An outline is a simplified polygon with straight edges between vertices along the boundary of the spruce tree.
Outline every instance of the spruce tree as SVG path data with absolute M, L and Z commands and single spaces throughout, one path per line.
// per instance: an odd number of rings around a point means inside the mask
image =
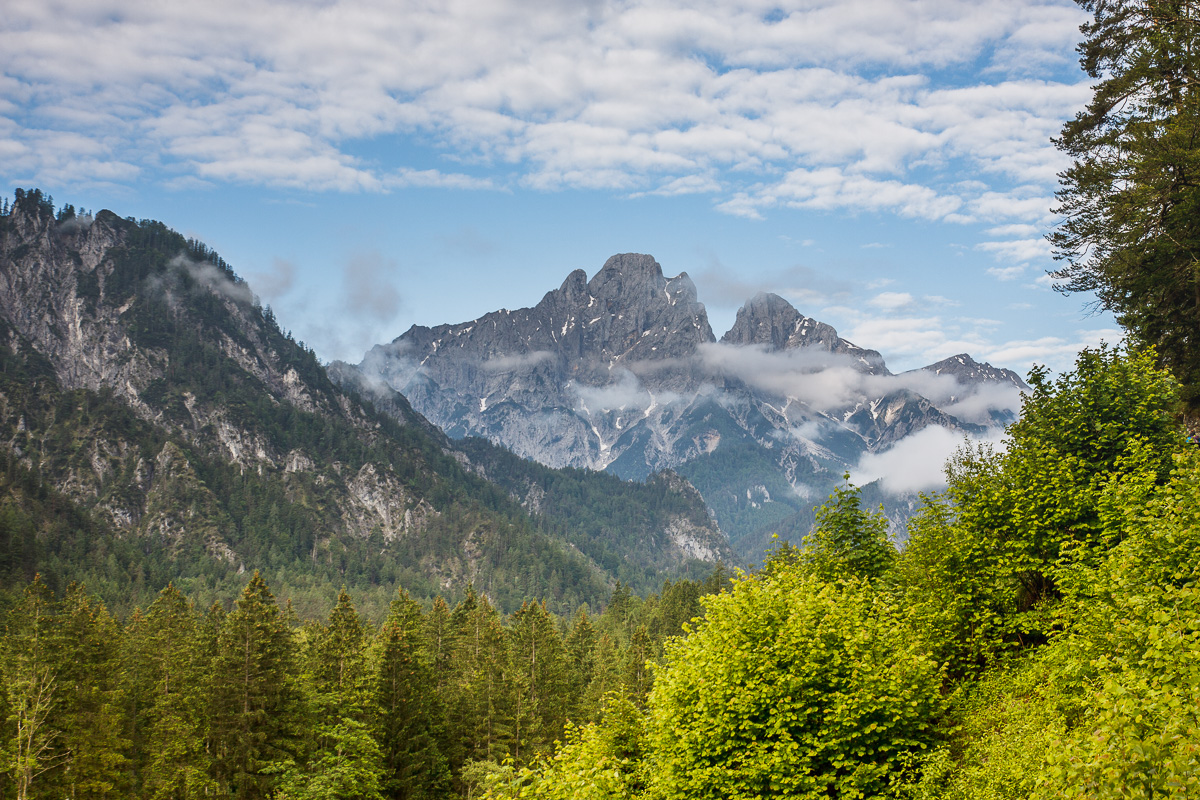
M 50 784 L 66 764 L 69 754 L 61 747 L 62 732 L 58 717 L 64 689 L 59 673 L 61 663 L 54 648 L 57 625 L 57 609 L 53 594 L 38 575 L 25 591 L 21 601 L 8 616 L 0 661 L 9 709 L 5 727 L 6 749 L 5 772 L 11 774 L 17 800 L 54 795 L 41 791 L 44 784 Z
M 255 800 L 269 797 L 283 768 L 297 756 L 299 697 L 295 681 L 295 647 L 291 631 L 286 627 L 279 607 L 261 575 L 256 571 L 219 630 L 212 672 L 212 719 L 216 776 L 229 795 L 240 800 Z
M 515 687 L 516 706 L 514 710 L 514 754 L 518 761 L 531 758 L 535 753 L 547 750 L 561 734 L 566 723 L 568 671 L 561 638 L 544 604 L 526 602 L 511 618 L 508 633 L 511 671 Z
M 582 607 L 576 612 L 570 632 L 565 642 L 565 654 L 568 661 L 567 717 L 570 721 L 580 724 L 593 718 L 593 708 L 587 702 L 587 693 L 596 671 L 596 648 L 597 636 L 586 609 Z
M 447 762 L 438 745 L 437 726 L 444 718 L 435 689 L 420 606 L 400 588 L 374 643 L 373 700 L 377 714 L 373 731 L 382 751 L 384 795 L 399 800 L 419 800 L 446 796 L 450 790 L 450 775 Z
M 1082 30 L 1086 38 L 1079 48 L 1083 70 L 1097 82 L 1090 105 L 1065 125 L 1056 145 L 1074 160 L 1062 175 L 1056 210 L 1064 220 L 1050 238 L 1056 257 L 1068 263 L 1054 275 L 1063 291 L 1095 291 L 1101 306 L 1114 312 L 1135 341 L 1156 346 L 1158 355 L 1185 387 L 1185 395 L 1193 408 L 1200 407 L 1200 228 L 1200 2 L 1191 0 L 1075 0 L 1094 17 Z
M 280 793 L 291 800 L 381 800 L 382 752 L 369 724 L 372 709 L 366 653 L 367 633 L 344 587 L 326 624 L 311 626 L 306 655 L 306 675 L 311 695 L 307 726 L 311 744 L 304 763 L 293 760 L 284 771 Z
M 62 688 L 59 715 L 62 732 L 61 745 L 68 755 L 59 786 L 64 796 L 79 799 L 108 797 L 124 789 L 125 764 L 118 642 L 118 627 L 102 603 L 89 597 L 81 585 L 71 585 L 63 599 L 57 629 L 56 658 L 59 662 L 58 673 Z
M 454 681 L 450 693 L 453 710 L 451 715 L 452 733 L 457 734 L 460 758 L 458 766 L 467 761 L 499 761 L 509 754 L 515 731 L 515 718 L 513 688 L 507 672 L 507 643 L 499 614 L 487 599 L 469 591 L 467 598 L 455 609 Z
M 137 614 L 125 632 L 125 682 L 134 775 L 140 776 L 144 797 L 178 800 L 209 795 L 215 790 L 206 743 L 208 728 L 207 677 L 209 662 L 194 607 L 173 584 L 163 589 L 144 615 Z

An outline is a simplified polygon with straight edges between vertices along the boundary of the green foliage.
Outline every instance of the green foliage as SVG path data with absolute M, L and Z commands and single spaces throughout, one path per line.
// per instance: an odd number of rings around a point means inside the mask
M 209 654 L 199 616 L 180 591 L 171 586 L 163 590 L 144 615 L 137 612 L 125 632 L 124 678 L 132 773 L 142 778 L 140 788 L 145 796 L 155 798 L 192 798 L 214 793 L 216 786 L 211 777 L 211 763 L 208 753 L 208 690 Z
M 1123 507 L 1127 538 L 1096 567 L 1079 566 L 1065 582 L 1076 613 L 1070 627 L 1057 645 L 1086 680 L 1082 687 L 1086 710 L 1050 755 L 1046 783 L 1055 787 L 1055 792 L 1067 797 L 1188 797 L 1200 790 L 1200 711 L 1195 700 L 1196 686 L 1200 685 L 1200 567 L 1195 554 L 1200 551 L 1200 458 L 1192 451 L 1176 459 L 1177 468 L 1169 484 L 1147 501 L 1134 494 Z
M 641 796 L 646 780 L 643 747 L 643 723 L 641 711 L 628 700 L 610 696 L 602 721 L 581 728 L 568 727 L 566 742 L 549 758 L 506 779 L 488 781 L 486 797 L 496 800 L 520 798 L 530 800 L 607 800 L 611 798 L 632 798 Z
M 1200 60 L 1200 13 L 1192 0 L 1128 0 L 1121 2 L 1076 1 L 1094 16 L 1082 29 L 1085 39 L 1079 48 L 1083 70 L 1096 81 L 1091 103 L 1064 127 L 1056 145 L 1074 161 L 1062 175 L 1058 211 L 1065 219 L 1050 238 L 1057 256 L 1068 264 L 1055 275 L 1064 291 L 1095 291 L 1101 305 L 1115 312 L 1120 323 L 1139 341 L 1156 346 L 1162 361 L 1177 374 L 1193 407 L 1200 401 L 1200 354 L 1194 333 L 1200 325 L 1200 224 L 1200 190 L 1197 178 L 1200 173 L 1200 92 L 1197 88 Z
M 671 519 L 682 518 L 698 526 L 710 526 L 707 509 L 699 494 L 680 491 L 678 477 L 668 473 L 650 475 L 645 482 L 625 481 L 612 474 L 571 468 L 551 469 L 481 439 L 466 438 L 457 445 L 503 489 L 515 495 L 537 497 L 535 520 L 541 531 L 568 542 L 618 580 L 642 594 L 654 590 L 666 576 L 708 572 L 712 565 L 697 561 L 681 563 L 657 541 L 657 535 Z
M 825 581 L 836 581 L 856 578 L 873 580 L 880 578 L 890 570 L 896 558 L 896 550 L 887 535 L 888 525 L 886 517 L 861 507 L 860 489 L 848 484 L 836 487 L 829 502 L 817 509 L 814 530 L 804 541 L 805 549 L 803 560 L 814 575 Z
M 661 798 L 798 797 L 886 797 L 890 771 L 901 756 L 936 742 L 935 722 L 942 707 L 939 666 L 915 648 L 899 608 L 864 582 L 849 579 L 838 585 L 826 584 L 801 569 L 780 569 L 770 574 L 737 582 L 732 593 L 707 600 L 707 616 L 688 637 L 668 648 L 667 662 L 655 682 L 650 701 L 651 796 Z
M 564 696 L 569 681 L 568 664 L 560 634 L 543 604 L 528 603 L 510 617 L 508 630 L 509 664 L 513 693 L 513 754 L 516 759 L 530 758 L 532 753 L 546 748 L 560 736 L 566 722 L 566 707 L 558 699 Z
M 1005 452 L 996 453 L 987 448 L 961 450 L 948 466 L 949 488 L 945 496 L 929 498 L 911 524 L 909 540 L 899 570 L 922 629 L 935 639 L 928 644 L 958 672 L 978 667 L 1003 647 L 1043 641 L 1053 621 L 1043 612 L 1060 597 L 1060 576 L 1075 563 L 1095 563 L 1124 535 L 1113 510 L 1120 496 L 1136 490 L 1140 497 L 1168 479 L 1173 454 L 1185 446 L 1173 415 L 1177 407 L 1177 386 L 1169 374 L 1155 367 L 1152 355 L 1103 348 L 1080 353 L 1073 371 L 1050 381 L 1044 371 L 1034 370 L 1020 420 L 1009 428 Z
M 388 796 L 404 800 L 440 796 L 448 792 L 450 777 L 448 764 L 438 744 L 440 725 L 444 717 L 435 687 L 430 654 L 420 607 L 401 589 L 373 643 L 374 697 L 378 707 L 374 734 L 380 746 L 384 789 Z
M 300 711 L 294 640 L 279 608 L 262 577 L 256 571 L 232 611 L 221 624 L 212 671 L 212 711 L 213 751 L 217 778 L 231 796 L 244 800 L 269 797 L 296 747 L 299 736 Z

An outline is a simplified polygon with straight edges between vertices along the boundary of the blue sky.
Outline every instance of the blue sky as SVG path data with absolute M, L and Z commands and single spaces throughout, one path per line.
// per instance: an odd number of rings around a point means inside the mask
M 417 324 L 465 321 L 497 308 L 532 305 L 577 267 L 593 274 L 614 252 L 651 252 L 670 276 L 685 270 L 695 280 L 718 338 L 754 291 L 775 291 L 861 346 L 879 349 L 895 371 L 963 352 L 1024 373 L 1034 362 L 1065 369 L 1081 347 L 1120 338 L 1111 317 L 1089 313 L 1086 297 L 1055 294 L 1047 277 L 1055 175 L 1067 164 L 1048 141 L 1091 95 L 1074 53 L 1083 12 L 1065 0 L 800 0 L 789 2 L 702 0 L 336 0 L 301 2 L 211 0 L 196 4 L 85 0 L 7 0 L 0 21 L 0 182 L 7 189 L 38 186 L 62 203 L 162 221 L 216 249 L 320 358 L 358 360 L 364 350 Z

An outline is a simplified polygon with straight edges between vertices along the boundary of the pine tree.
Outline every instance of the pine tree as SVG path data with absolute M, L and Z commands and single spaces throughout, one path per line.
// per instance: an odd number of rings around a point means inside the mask
M 1092 103 L 1065 125 L 1056 145 L 1074 160 L 1062 175 L 1058 209 L 1064 220 L 1050 238 L 1056 257 L 1068 263 L 1054 275 L 1063 291 L 1096 291 L 1101 306 L 1113 311 L 1135 341 L 1156 346 L 1159 357 L 1183 384 L 1192 407 L 1200 406 L 1200 257 L 1200 33 L 1200 4 L 1191 0 L 1075 0 L 1094 17 L 1082 30 L 1086 38 L 1079 48 L 1083 70 L 1096 81 Z
M 631 637 L 630 644 L 624 655 L 624 668 L 623 683 L 625 695 L 640 707 L 644 707 L 654 680 L 649 661 L 655 657 L 655 649 L 646 627 L 638 624 Z
M 59 640 L 56 647 L 61 687 L 59 717 L 62 728 L 61 744 L 69 756 L 59 784 L 65 796 L 81 799 L 107 797 L 122 789 L 125 763 L 119 661 L 119 628 L 101 603 L 88 596 L 81 585 L 71 585 L 63 599 L 57 629 Z
M 326 624 L 311 626 L 306 656 L 308 684 L 311 692 L 311 711 L 307 727 L 313 741 L 305 765 L 293 760 L 285 770 L 281 783 L 281 793 L 294 800 L 381 800 L 382 751 L 368 723 L 372 710 L 366 652 L 367 633 L 344 587 Z
M 297 756 L 299 697 L 295 682 L 295 648 L 292 634 L 285 625 L 279 608 L 261 575 L 256 571 L 218 632 L 212 675 L 212 719 L 216 776 L 230 796 L 243 800 L 269 797 L 280 771 Z
M 589 687 L 595 675 L 596 665 L 596 650 L 597 636 L 586 609 L 582 607 L 576 612 L 570 632 L 565 643 L 566 657 L 568 661 L 567 717 L 570 721 L 580 724 L 592 720 L 595 707 L 588 704 L 587 697 Z
M 450 689 L 452 735 L 457 738 L 459 767 L 466 761 L 499 761 L 509 754 L 514 735 L 513 691 L 507 672 L 507 645 L 499 614 L 485 597 L 480 597 L 469 591 L 467 597 L 455 609 L 453 684 Z
M 207 677 L 209 662 L 195 609 L 173 585 L 162 590 L 144 615 L 136 614 L 127 629 L 125 668 L 128 715 L 130 719 L 134 774 L 141 777 L 144 796 L 163 800 L 181 800 L 211 794 L 216 788 L 210 776 L 211 765 L 206 746 L 208 728 Z
M 531 758 L 535 753 L 547 750 L 562 733 L 566 721 L 568 676 L 561 638 L 544 604 L 527 602 L 511 616 L 508 634 L 511 670 L 516 690 L 514 737 L 514 755 L 518 761 Z
M 59 676 L 60 663 L 54 651 L 57 623 L 57 607 L 52 593 L 38 575 L 26 590 L 20 604 L 9 614 L 4 641 L 2 668 L 9 709 L 5 733 L 10 742 L 6 749 L 7 761 L 5 772 L 12 772 L 16 800 L 25 800 L 44 795 L 38 790 L 64 768 L 69 755 L 61 746 L 62 731 L 56 718 L 64 689 Z
M 374 730 L 382 751 L 384 794 L 398 800 L 418 800 L 446 796 L 450 790 L 450 775 L 447 761 L 439 748 L 436 726 L 444 719 L 431 668 L 420 606 L 400 588 L 374 644 L 373 692 L 377 715 Z

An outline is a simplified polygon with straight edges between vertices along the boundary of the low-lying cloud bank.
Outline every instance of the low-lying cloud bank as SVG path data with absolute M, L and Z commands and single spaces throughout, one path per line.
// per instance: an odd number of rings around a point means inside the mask
M 850 407 L 856 403 L 904 390 L 923 396 L 943 411 L 965 422 L 984 425 L 992 423 L 991 410 L 1015 413 L 1019 412 L 1021 392 L 1008 384 L 964 385 L 951 375 L 920 371 L 891 375 L 872 374 L 862 371 L 862 363 L 857 357 L 807 349 L 769 351 L 760 346 L 739 346 L 717 343 L 700 345 L 697 357 L 705 371 L 736 379 L 753 389 L 777 397 L 797 400 L 820 412 L 827 413 Z
M 940 490 L 946 487 L 945 464 L 962 445 L 982 442 L 990 444 L 998 450 L 1002 448 L 1004 433 L 1002 428 L 991 429 L 985 436 L 971 436 L 939 426 L 930 426 L 902 439 L 885 451 L 864 454 L 851 472 L 851 481 L 861 486 L 881 479 L 883 489 L 891 495 Z

